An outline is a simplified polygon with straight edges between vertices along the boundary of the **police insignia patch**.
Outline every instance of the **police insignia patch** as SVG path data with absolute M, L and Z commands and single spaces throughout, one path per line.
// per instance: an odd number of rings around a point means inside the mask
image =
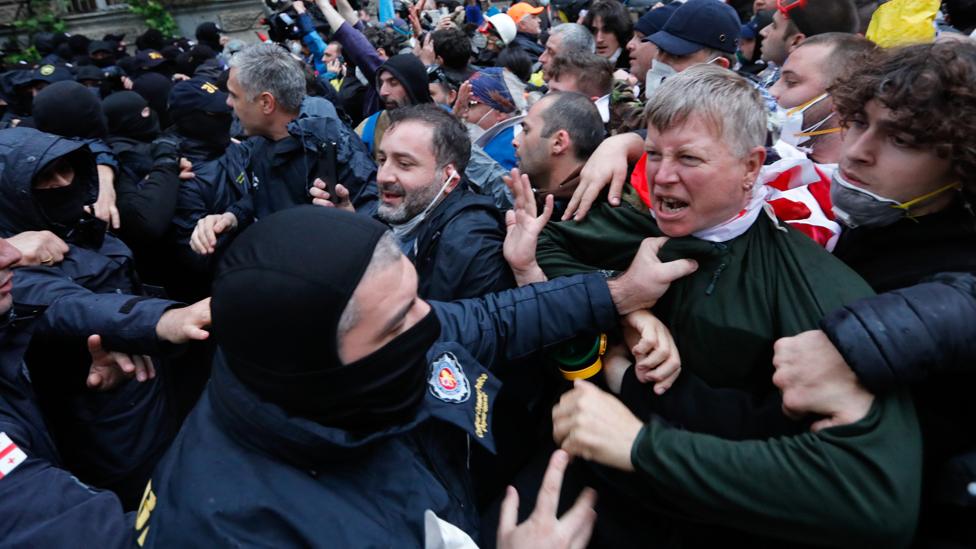
M 428 383 L 431 394 L 441 400 L 452 403 L 463 403 L 470 397 L 470 387 L 469 382 L 456 357 L 450 353 L 443 353 L 431 363 Z
M 39 68 L 39 73 L 44 76 L 48 76 L 52 75 L 55 71 L 55 67 L 52 65 L 44 65 Z

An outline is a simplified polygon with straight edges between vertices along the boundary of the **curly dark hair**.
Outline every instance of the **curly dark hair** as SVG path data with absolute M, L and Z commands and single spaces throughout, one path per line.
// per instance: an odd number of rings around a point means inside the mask
M 863 115 L 865 104 L 873 98 L 892 111 L 892 123 L 896 130 L 909 136 L 915 145 L 932 149 L 941 157 L 950 159 L 953 171 L 970 191 L 976 190 L 976 44 L 953 41 L 876 51 L 865 59 L 860 70 L 846 78 L 842 78 L 829 89 L 836 110 L 843 124 L 855 117 Z

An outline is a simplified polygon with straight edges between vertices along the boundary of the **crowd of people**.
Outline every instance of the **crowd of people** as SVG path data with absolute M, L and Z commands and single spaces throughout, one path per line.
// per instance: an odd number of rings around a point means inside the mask
M 266 31 L 253 43 L 231 38 L 215 23 L 200 24 L 192 41 L 148 30 L 128 45 L 124 35 L 35 34 L 39 62 L 4 65 L 0 83 L 0 547 L 182 547 L 186 546 L 508 548 L 767 546 L 976 547 L 976 402 L 969 395 L 976 353 L 976 2 L 797 0 L 628 2 L 433 0 L 364 2 L 269 3 Z

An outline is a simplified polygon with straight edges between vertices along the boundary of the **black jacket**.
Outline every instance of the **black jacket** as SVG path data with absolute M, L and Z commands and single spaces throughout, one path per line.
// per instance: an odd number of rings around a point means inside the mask
M 876 228 L 862 227 L 843 231 L 833 254 L 856 271 L 879 293 L 913 285 L 925 278 L 941 272 L 976 272 L 976 218 L 964 200 L 958 199 L 944 210 L 912 220 L 907 218 L 886 227 Z
M 176 211 L 177 196 L 180 189 L 178 148 L 175 139 L 150 143 L 124 137 L 110 137 L 107 141 L 119 161 L 119 170 L 115 185 L 117 197 L 116 202 L 120 216 L 119 236 L 133 251 L 140 276 L 144 282 L 162 286 L 174 276 L 168 272 L 173 268 L 168 257 L 160 253 L 162 240 L 168 229 Z
M 475 297 L 514 287 L 514 278 L 504 257 L 502 248 L 505 237 L 504 220 L 491 198 L 474 193 L 463 182 L 439 204 L 417 230 L 415 244 L 408 256 L 414 263 L 418 273 L 419 283 L 418 293 L 422 298 L 446 301 Z

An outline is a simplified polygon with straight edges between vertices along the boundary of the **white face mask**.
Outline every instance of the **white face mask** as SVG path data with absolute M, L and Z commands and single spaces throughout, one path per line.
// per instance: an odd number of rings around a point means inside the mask
M 677 74 L 676 70 L 668 64 L 654 59 L 651 68 L 646 74 L 645 81 L 645 97 L 649 98 L 656 90 L 666 78 Z
M 454 177 L 458 175 L 456 171 L 452 170 L 438 192 L 432 200 L 423 211 L 405 223 L 398 225 L 391 225 L 394 233 L 397 238 L 401 240 L 413 233 L 417 226 L 425 220 L 429 214 L 441 201 L 445 195 L 444 193 L 452 182 Z
M 836 114 L 832 112 L 820 121 L 805 128 L 803 126 L 805 112 L 813 106 L 827 98 L 829 94 L 825 93 L 802 105 L 786 110 L 779 107 L 777 115 L 783 120 L 780 140 L 807 153 L 811 152 L 810 147 L 802 147 L 815 136 L 839 132 L 841 128 L 835 128 L 819 130 Z

